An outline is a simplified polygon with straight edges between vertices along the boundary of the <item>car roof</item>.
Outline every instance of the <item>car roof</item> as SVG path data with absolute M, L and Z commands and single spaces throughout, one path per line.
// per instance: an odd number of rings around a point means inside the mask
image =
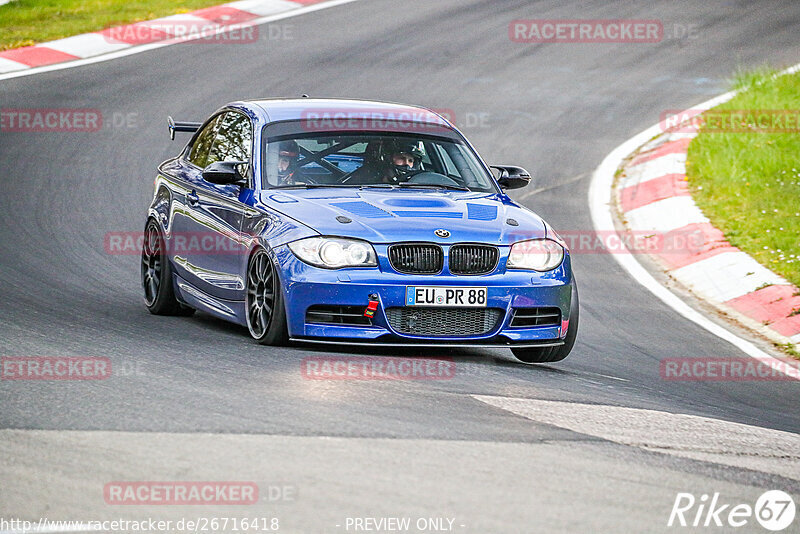
M 301 98 L 297 99 L 262 99 L 249 101 L 248 103 L 260 107 L 267 115 L 270 122 L 305 119 L 310 115 L 321 118 L 338 116 L 357 119 L 364 118 L 373 118 L 376 114 L 380 117 L 395 117 L 402 116 L 404 120 L 429 123 L 451 127 L 453 126 L 449 123 L 436 112 L 426 108 L 395 103 L 352 99 L 312 98 Z

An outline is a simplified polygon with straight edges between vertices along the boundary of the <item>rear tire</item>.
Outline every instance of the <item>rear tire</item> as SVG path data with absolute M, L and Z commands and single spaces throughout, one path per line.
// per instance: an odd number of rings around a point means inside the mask
M 246 285 L 246 317 L 247 325 L 251 335 L 260 345 L 283 345 L 288 339 L 288 334 L 286 313 L 280 280 L 270 256 L 264 248 L 258 248 L 251 256 L 248 263 Z
M 512 352 L 517 359 L 526 364 L 551 363 L 563 360 L 569 355 L 575 343 L 577 335 L 579 319 L 579 300 L 577 286 L 573 280 L 572 298 L 571 302 L 569 324 L 567 334 L 562 345 L 552 347 L 532 348 L 511 348 Z
M 172 277 L 172 271 L 166 250 L 164 238 L 159 226 L 155 220 L 149 219 L 145 229 L 141 261 L 141 277 L 145 303 L 150 313 L 156 315 L 191 316 L 196 310 L 180 303 L 175 296 Z

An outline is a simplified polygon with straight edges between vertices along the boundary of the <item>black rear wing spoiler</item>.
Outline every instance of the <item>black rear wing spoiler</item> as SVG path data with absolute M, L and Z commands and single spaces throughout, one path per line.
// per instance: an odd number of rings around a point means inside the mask
M 168 124 L 170 139 L 174 140 L 175 136 L 175 132 L 196 132 L 203 124 L 199 122 L 180 122 L 174 121 L 172 117 L 168 115 Z

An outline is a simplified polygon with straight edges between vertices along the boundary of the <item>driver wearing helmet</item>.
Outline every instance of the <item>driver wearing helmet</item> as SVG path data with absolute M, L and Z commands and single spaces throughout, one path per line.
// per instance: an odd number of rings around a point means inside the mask
M 303 184 L 304 180 L 302 173 L 298 171 L 298 164 L 300 152 L 297 142 L 293 140 L 281 141 L 279 145 L 278 162 L 278 185 L 293 185 L 299 182 Z
M 391 156 L 391 163 L 396 177 L 398 177 L 409 172 L 421 170 L 421 162 L 423 154 L 418 145 L 419 144 L 408 142 L 401 142 L 396 144 Z
M 396 183 L 402 180 L 403 175 L 413 171 L 421 170 L 421 164 L 423 153 L 415 143 L 378 140 L 369 142 L 364 153 L 364 164 L 345 179 L 345 183 L 357 184 Z
M 389 183 L 394 182 L 402 181 L 403 176 L 409 173 L 422 170 L 421 165 L 423 154 L 417 143 L 407 142 L 398 142 L 395 146 L 391 154 L 390 161 Z

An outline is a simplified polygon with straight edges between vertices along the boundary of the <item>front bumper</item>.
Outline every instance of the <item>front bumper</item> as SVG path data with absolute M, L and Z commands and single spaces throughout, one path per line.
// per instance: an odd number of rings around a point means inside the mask
M 289 334 L 292 339 L 299 341 L 373 345 L 378 344 L 388 345 L 507 346 L 551 346 L 559 344 L 566 334 L 570 312 L 573 279 L 568 253 L 559 268 L 546 273 L 510 270 L 483 276 L 458 276 L 447 273 L 435 275 L 410 275 L 393 272 L 380 260 L 381 267 L 353 269 L 329 270 L 313 267 L 302 262 L 293 255 L 285 245 L 274 249 L 285 298 Z M 501 318 L 489 332 L 476 335 L 425 336 L 402 333 L 391 326 L 386 314 L 386 309 L 405 306 L 406 290 L 407 286 L 487 287 L 487 308 L 502 310 Z M 370 295 L 377 295 L 379 305 L 369 326 L 306 323 L 306 313 L 309 307 L 319 305 L 356 306 L 366 310 Z M 515 308 L 556 307 L 561 311 L 561 321 L 556 325 L 521 327 L 511 326 Z

